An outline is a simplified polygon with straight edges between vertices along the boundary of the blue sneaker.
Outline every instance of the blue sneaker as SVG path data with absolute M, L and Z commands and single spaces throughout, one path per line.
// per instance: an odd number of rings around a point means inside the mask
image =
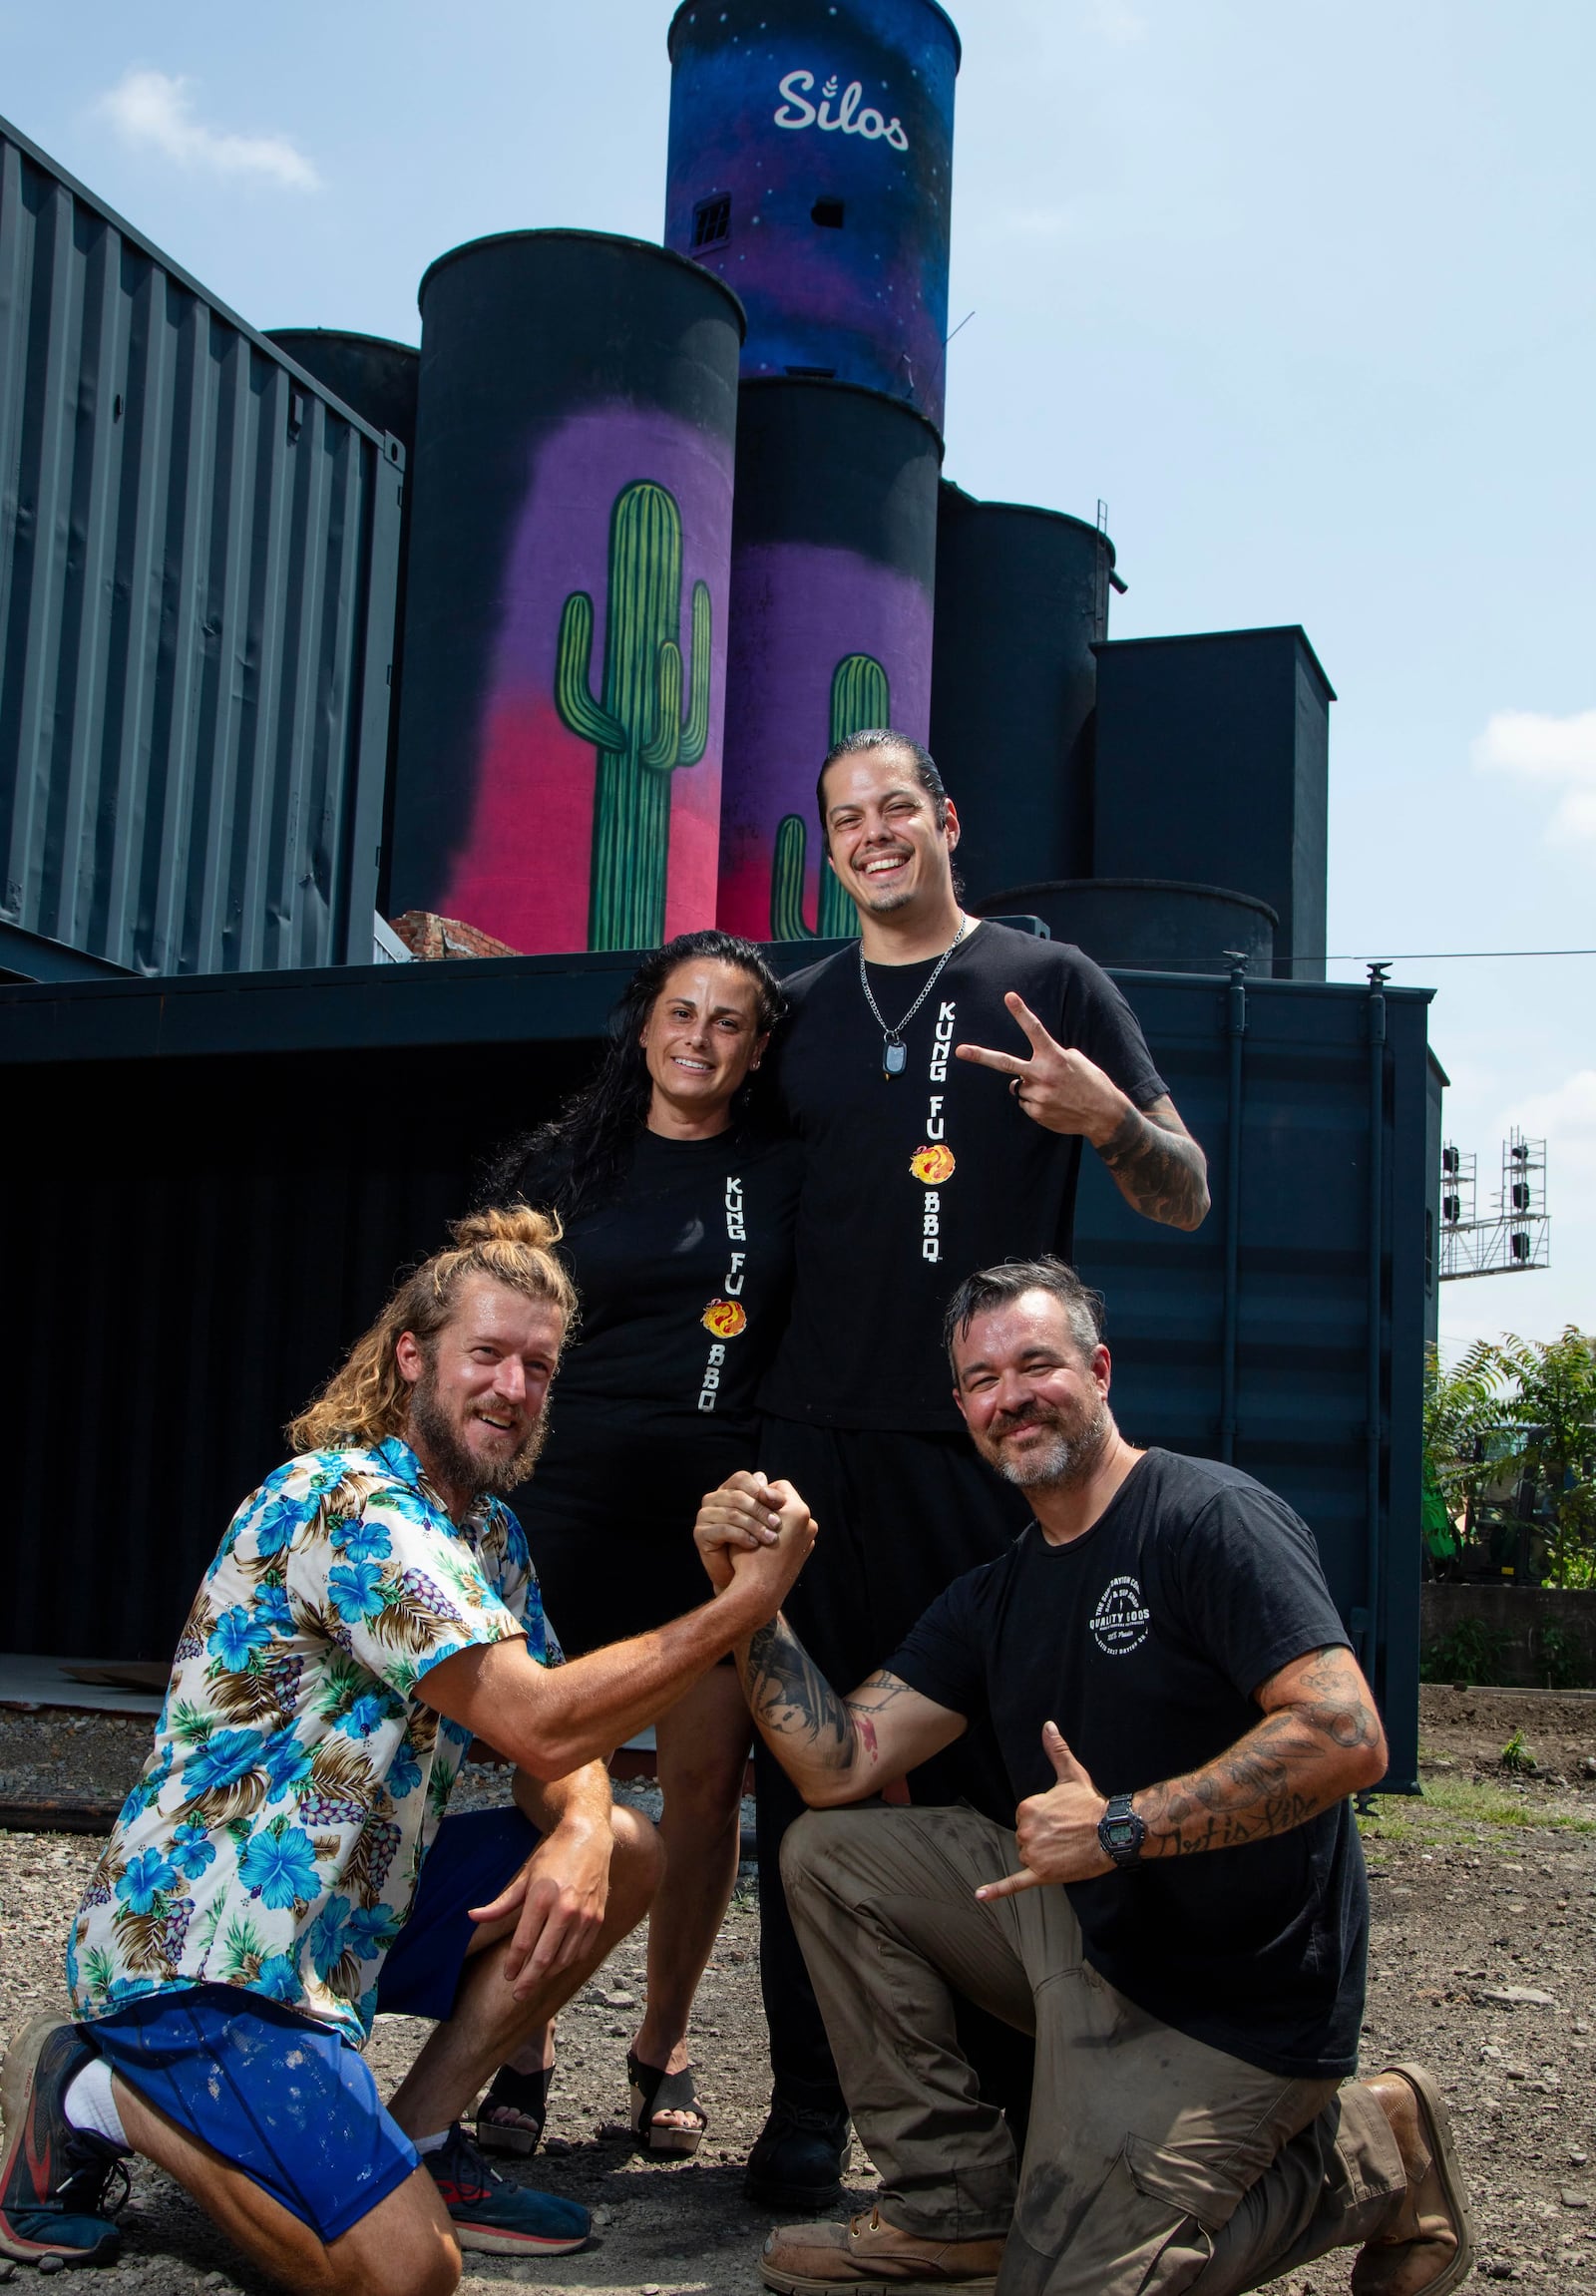
M 459 2123 L 454 2124 L 443 2147 L 424 2155 L 425 2164 L 437 2183 L 462 2250 L 501 2254 L 564 2254 L 583 2247 L 591 2235 L 591 2219 L 586 2207 L 534 2189 L 513 2185 L 500 2178 Z
M 0 2110 L 4 2111 L 5 2141 L 0 2156 L 0 2257 L 37 2263 L 54 2256 L 69 2265 L 108 2264 L 117 2260 L 122 2234 L 109 2217 L 106 2189 L 115 2175 L 123 2180 L 118 2206 L 127 2196 L 127 2174 L 117 2149 L 97 2135 L 72 2128 L 62 2104 L 69 2085 L 96 2056 L 75 2025 L 51 2015 L 34 2019 L 8 2050 L 0 2074 Z

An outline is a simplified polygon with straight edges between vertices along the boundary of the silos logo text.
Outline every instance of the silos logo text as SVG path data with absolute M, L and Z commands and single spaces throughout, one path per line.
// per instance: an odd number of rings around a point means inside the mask
M 862 84 L 852 80 L 839 96 L 839 81 L 834 74 L 826 80 L 818 107 L 806 99 L 816 82 L 813 73 L 795 69 L 779 82 L 779 92 L 785 100 L 772 116 L 775 126 L 794 131 L 816 126 L 822 131 L 861 136 L 869 140 L 886 140 L 898 151 L 907 151 L 910 143 L 896 115 L 889 121 L 874 107 L 861 108 Z

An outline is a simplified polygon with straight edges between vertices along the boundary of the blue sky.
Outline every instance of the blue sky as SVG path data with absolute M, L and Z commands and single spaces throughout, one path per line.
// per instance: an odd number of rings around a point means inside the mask
M 1331 949 L 1363 953 L 1596 946 L 1596 471 L 1589 409 L 1596 338 L 1596 181 L 1587 105 L 1596 70 L 1596 13 L 1585 0 L 963 0 L 952 315 L 976 314 L 950 348 L 948 472 L 973 492 L 1092 514 L 1103 497 L 1130 593 L 1114 603 L 1114 635 L 1302 621 L 1333 680 Z M 416 339 L 415 283 L 432 256 L 487 229 L 561 223 L 659 235 L 668 90 L 665 0 L 458 0 L 454 8 L 280 0 L 269 9 L 78 0 L 70 11 L 0 3 L 7 115 L 256 325 L 326 324 Z M 1550 1137 L 1551 1271 L 1446 1287 L 1442 1334 L 1596 1327 L 1596 957 L 1550 962 L 1398 963 L 1394 978 L 1437 984 L 1431 1037 L 1452 1078 L 1447 1131 L 1491 1168 L 1509 1121 Z

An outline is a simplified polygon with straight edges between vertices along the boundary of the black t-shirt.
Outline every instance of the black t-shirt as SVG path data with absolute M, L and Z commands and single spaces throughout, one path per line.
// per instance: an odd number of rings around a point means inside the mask
M 581 1321 L 556 1380 L 552 1414 L 562 1431 L 578 1416 L 633 1427 L 671 1420 L 708 1430 L 752 1427 L 755 1392 L 784 1325 L 791 1286 L 793 1231 L 802 1166 L 798 1143 L 737 1131 L 694 1142 L 668 1139 L 642 1128 L 620 1192 L 613 1203 L 577 1215 L 559 1248 L 581 1295 Z M 549 1199 L 555 1171 L 533 1159 L 523 1171 L 520 1188 L 534 1204 Z
M 1315 1649 L 1348 1644 L 1308 1527 L 1280 1498 L 1232 1467 L 1153 1449 L 1137 1462 L 1092 1530 L 1067 1545 L 1049 1546 L 1033 1522 L 1005 1556 L 958 1579 L 927 1612 L 887 1667 L 919 1693 L 973 1721 L 991 1715 L 1017 1802 L 1057 1782 L 1039 1733 L 1050 1718 L 1103 1794 L 1135 1790 L 1210 1762 L 1261 1720 L 1252 1694 L 1283 1666 Z M 1291 1831 L 1241 1846 L 1147 1861 L 1141 1868 L 1067 1885 L 1090 1962 L 1121 1993 L 1164 2023 L 1281 2078 L 1332 2079 L 1355 2070 L 1367 1947 L 1367 1885 L 1356 1825 L 1345 1801 Z
M 1165 1094 L 1137 1021 L 1118 989 L 1082 952 L 987 922 L 956 948 L 929 996 L 903 1031 L 908 1064 L 896 1077 L 883 1074 L 883 1036 L 860 987 L 857 949 L 846 950 L 785 983 L 794 1010 L 776 1048 L 776 1087 L 788 1123 L 807 1149 L 791 1322 L 759 1400 L 776 1415 L 830 1425 L 927 1431 L 959 1428 L 940 1332 L 947 1300 L 967 1274 L 1004 1259 L 1070 1251 L 1081 1140 L 1045 1130 L 1022 1112 L 1000 1074 L 951 1056 L 960 1040 L 1028 1056 L 1028 1043 L 1001 999 L 1016 990 L 1057 1041 L 1085 1052 L 1142 1108 Z M 894 1028 L 932 975 L 935 959 L 909 966 L 868 966 L 871 989 L 887 1023 Z

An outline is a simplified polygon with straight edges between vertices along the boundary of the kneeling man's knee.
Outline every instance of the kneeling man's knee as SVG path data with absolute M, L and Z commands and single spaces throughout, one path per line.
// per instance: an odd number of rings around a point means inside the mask
M 780 1851 L 780 1868 L 784 1885 L 791 1891 L 823 1875 L 835 1865 L 842 1845 L 857 1829 L 858 1812 L 810 1809 L 805 1811 L 785 1832 Z
M 656 1828 L 648 1819 L 627 1805 L 616 1803 L 611 1812 L 612 1849 L 611 1862 L 611 1882 L 619 1881 L 646 1904 L 653 1897 L 663 1872 L 664 1853 Z

